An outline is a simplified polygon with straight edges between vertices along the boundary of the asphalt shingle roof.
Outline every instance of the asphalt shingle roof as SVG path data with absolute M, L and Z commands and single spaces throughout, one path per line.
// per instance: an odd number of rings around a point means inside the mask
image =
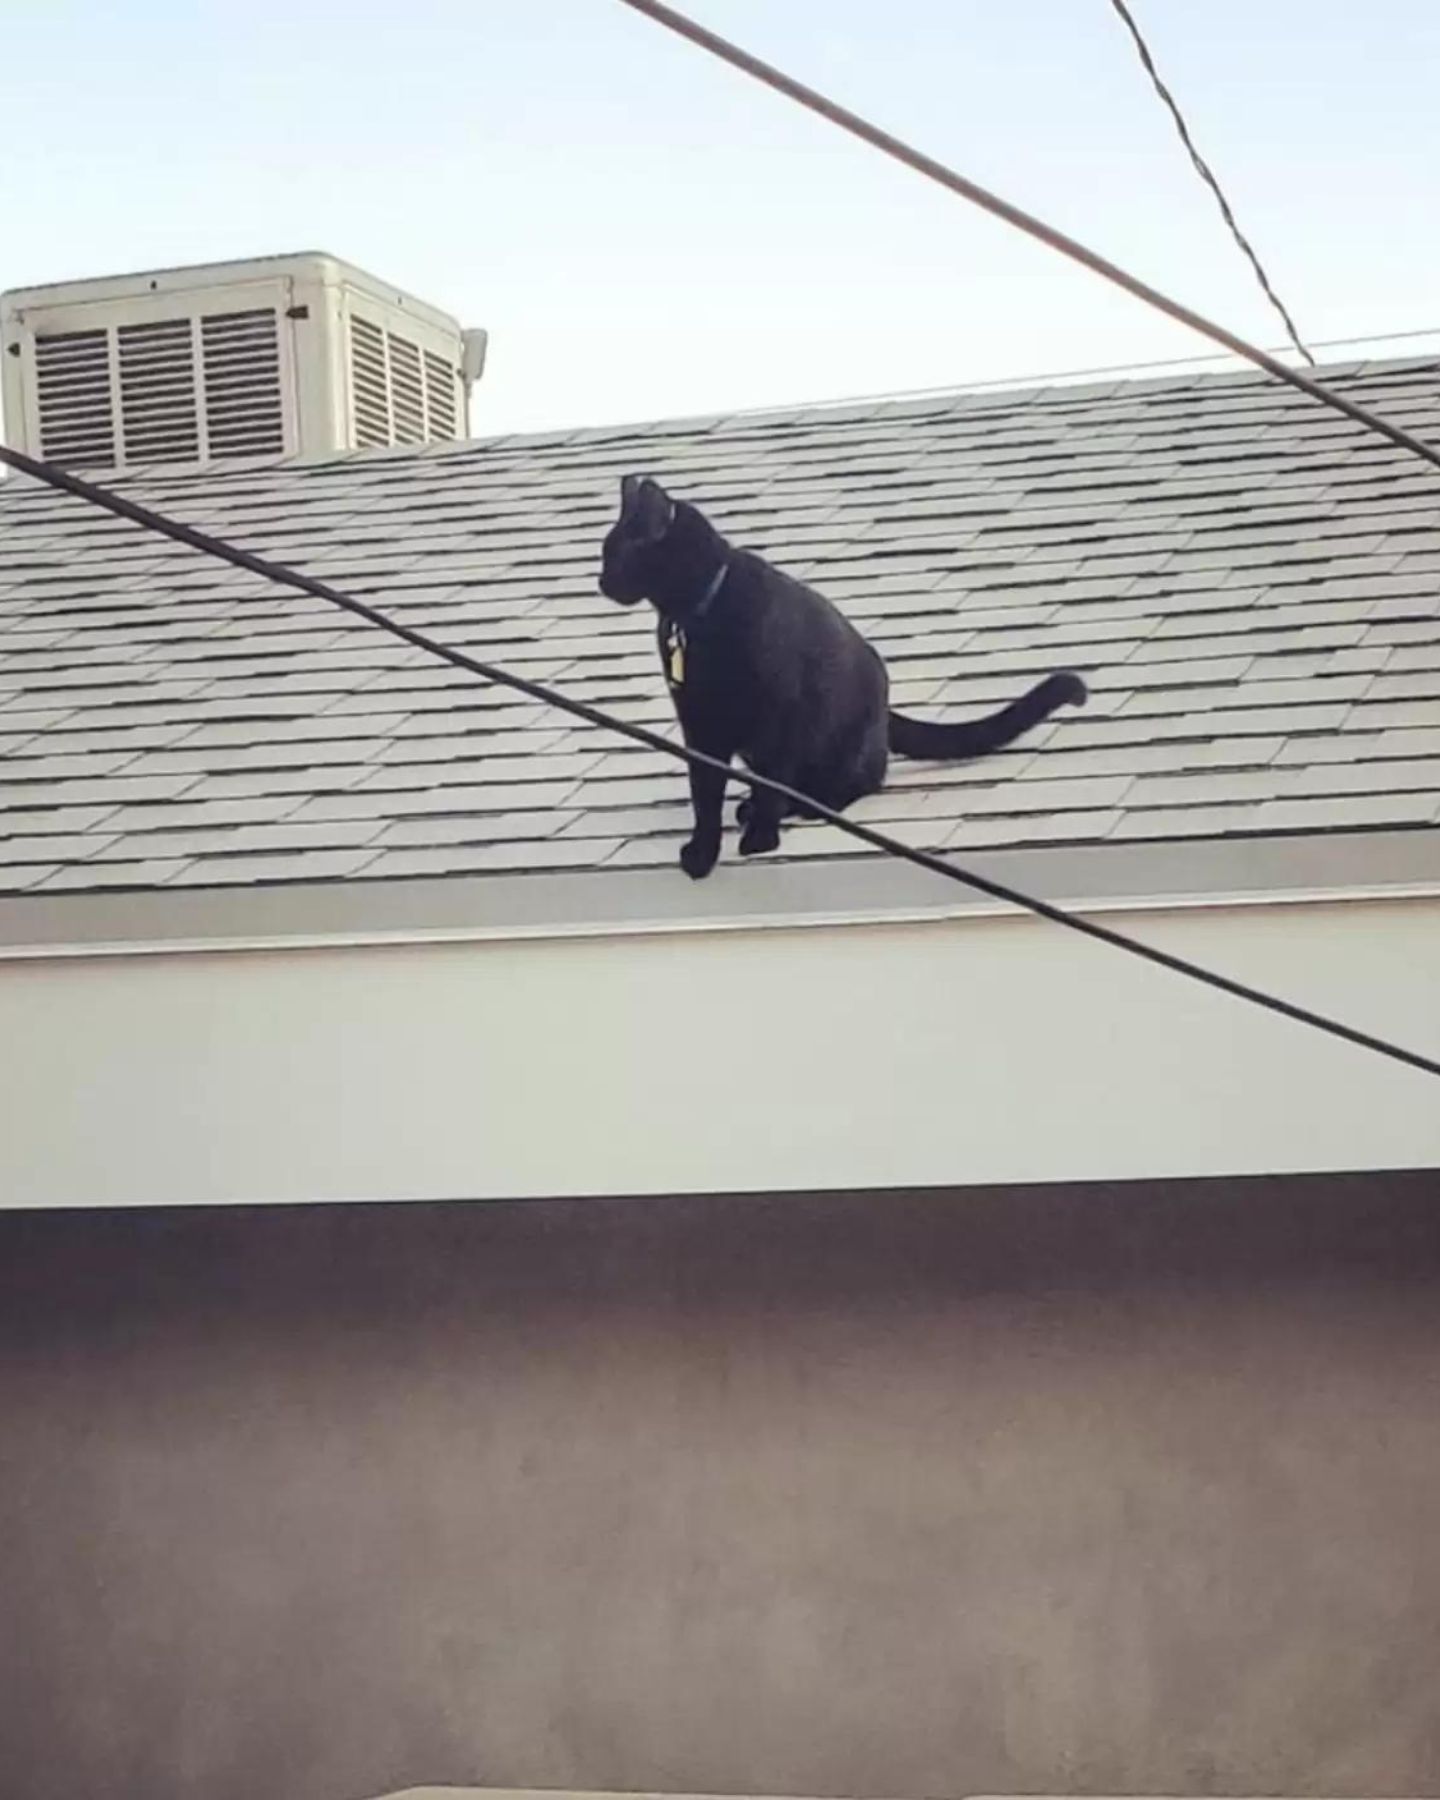
M 1094 696 L 997 757 L 955 766 L 895 762 L 889 788 L 855 810 L 918 845 L 949 849 L 1435 826 L 1440 808 L 1440 478 L 1416 459 L 1271 381 L 1249 372 L 984 393 L 475 442 L 457 447 L 129 478 L 127 492 L 382 604 L 408 623 L 652 727 L 672 723 L 645 607 L 624 613 L 596 592 L 597 555 L 624 471 L 650 471 L 701 505 L 727 534 L 822 588 L 867 631 L 890 661 L 897 704 L 938 718 L 989 709 L 1053 666 L 1084 670 Z M 310 599 L 260 582 L 25 482 L 0 483 L 0 892 L 45 892 L 669 865 L 688 826 L 680 765 L 468 678 Z M 1440 359 L 1332 367 L 1324 377 L 1419 434 L 1440 437 Z M 837 831 L 810 825 L 787 833 L 788 856 L 865 853 Z

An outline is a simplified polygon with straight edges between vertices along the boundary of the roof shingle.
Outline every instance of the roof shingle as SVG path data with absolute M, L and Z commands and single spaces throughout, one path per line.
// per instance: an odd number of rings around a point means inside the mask
M 668 730 L 671 716 L 645 613 L 614 609 L 595 590 L 597 553 L 621 473 L 646 468 L 701 504 L 724 532 L 821 587 L 859 622 L 890 661 L 898 702 L 946 718 L 997 703 L 1052 666 L 1087 670 L 1096 690 L 1087 711 L 1053 720 L 1007 753 L 972 766 L 895 765 L 891 788 L 855 810 L 919 843 L 951 849 L 1424 826 L 1440 824 L 1440 487 L 1402 453 L 1259 376 L 1246 372 L 983 393 L 523 437 L 303 463 L 141 474 L 123 485 L 153 505 L 369 597 L 408 623 L 643 724 Z M 475 681 L 332 611 L 18 480 L 0 489 L 0 891 L 243 884 L 669 863 L 687 827 L 683 772 L 659 757 Z M 1326 378 L 1422 434 L 1440 435 L 1440 360 L 1352 364 Z M 835 832 L 808 826 L 786 836 L 789 857 L 867 853 Z

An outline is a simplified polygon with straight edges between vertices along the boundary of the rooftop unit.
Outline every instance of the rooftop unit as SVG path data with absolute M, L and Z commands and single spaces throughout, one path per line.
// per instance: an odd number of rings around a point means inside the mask
M 470 391 L 483 368 L 485 337 L 423 302 L 325 253 L 309 253 L 101 278 L 12 291 L 0 297 L 0 377 L 7 441 L 25 452 L 72 469 L 108 473 L 157 464 L 199 467 L 239 459 L 324 454 L 376 446 L 440 442 L 467 436 Z

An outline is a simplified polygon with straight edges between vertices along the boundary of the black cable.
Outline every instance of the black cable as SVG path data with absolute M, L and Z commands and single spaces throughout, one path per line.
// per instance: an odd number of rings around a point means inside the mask
M 961 868 L 929 852 L 917 849 L 829 808 L 783 783 L 733 769 L 730 765 L 535 682 L 446 646 L 326 583 L 252 553 L 18 451 L 0 445 L 0 462 L 53 488 L 72 495 L 142 527 L 263 578 L 317 597 L 456 667 L 689 764 L 718 770 L 748 786 L 772 792 L 864 843 L 1071 930 L 1403 1064 L 1440 1077 L 1440 1062 L 1151 946 L 988 877 Z
M 1183 114 L 1171 90 L 1159 73 L 1149 46 L 1125 0 L 1110 0 L 1111 5 L 1127 29 L 1156 94 L 1168 111 L 1183 145 L 1196 172 L 1210 191 L 1237 246 L 1248 261 L 1259 284 L 1274 311 L 1279 317 L 1296 351 L 1311 368 L 1316 366 L 1315 358 L 1302 340 L 1288 310 L 1277 294 L 1257 253 L 1237 222 L 1232 208 L 1214 172 L 1195 144 Z
M 1440 450 L 1171 298 L 1079 242 L 915 148 L 657 0 L 619 0 L 624 5 L 663 26 L 856 137 L 1098 275 L 1236 355 L 1440 469 Z

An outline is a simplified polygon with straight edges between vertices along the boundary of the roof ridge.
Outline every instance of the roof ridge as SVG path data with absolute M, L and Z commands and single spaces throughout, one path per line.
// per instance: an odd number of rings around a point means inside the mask
M 1063 373 L 1044 378 L 1001 378 L 949 387 L 706 412 L 499 433 L 424 445 L 398 445 L 277 457 L 238 459 L 197 469 L 178 469 L 168 464 L 137 465 L 108 482 L 119 489 L 157 481 L 184 487 L 242 480 L 275 468 L 309 474 L 401 463 L 432 463 L 478 457 L 500 450 L 521 451 L 655 439 L 657 435 L 689 437 L 712 434 L 732 439 L 749 431 L 808 423 L 858 424 L 887 417 L 979 411 L 1139 393 L 1182 392 L 1198 386 L 1274 387 L 1264 372 L 1228 362 L 1226 367 L 1210 369 L 1148 363 Z M 1440 349 L 1433 352 L 1322 363 L 1312 372 L 1317 380 L 1354 380 L 1440 368 Z M 1164 367 L 1176 369 L 1172 374 L 1146 373 Z M 0 482 L 0 499 L 8 484 Z

